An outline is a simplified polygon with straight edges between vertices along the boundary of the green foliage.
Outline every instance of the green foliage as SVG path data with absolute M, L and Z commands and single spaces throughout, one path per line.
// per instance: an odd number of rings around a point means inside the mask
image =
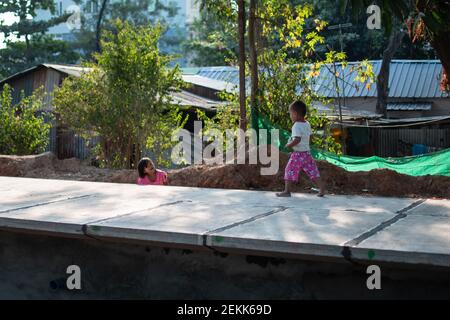
M 433 52 L 427 48 L 433 41 L 436 34 L 443 32 L 449 32 L 450 28 L 448 21 L 448 17 L 450 14 L 450 6 L 448 1 L 432 0 L 428 1 L 420 0 L 398 0 L 394 1 L 370 0 L 355 0 L 351 1 L 345 0 L 335 0 L 339 4 L 340 14 L 345 14 L 348 7 L 350 7 L 354 22 L 358 20 L 357 17 L 363 15 L 368 6 L 374 4 L 379 5 L 381 9 L 381 15 L 383 28 L 385 32 L 385 37 L 390 34 L 392 29 L 400 27 L 396 21 L 401 21 L 402 26 L 404 23 L 408 29 L 410 39 L 404 41 L 409 45 L 403 44 L 399 51 L 399 56 L 403 57 L 406 52 L 412 54 L 408 58 L 416 58 L 418 54 L 425 54 L 424 58 L 428 58 L 433 56 Z M 415 40 L 426 40 L 425 44 L 414 44 Z
M 34 36 L 29 42 L 28 47 L 25 42 L 21 41 L 15 42 L 8 42 L 6 48 L 0 50 L 0 74 L 6 77 L 22 71 L 42 63 L 62 63 L 67 64 L 76 63 L 80 57 L 66 41 L 56 40 L 49 36 Z
M 152 134 L 148 135 L 144 145 L 156 155 L 157 162 L 161 165 L 168 167 L 171 165 L 170 159 L 170 152 L 175 144 L 171 139 L 172 135 L 178 128 L 183 128 L 189 118 L 183 116 L 179 109 L 169 105 L 168 110 L 161 112 L 159 121 L 154 121 L 152 129 Z
M 41 112 L 44 104 L 44 96 L 42 88 L 38 90 L 28 97 L 23 97 L 18 105 L 13 105 L 12 100 L 11 88 L 7 85 L 4 85 L 0 98 L 0 154 L 28 155 L 42 152 L 45 150 L 49 137 L 50 124 L 44 122 L 45 113 Z
M 85 136 L 95 134 L 101 137 L 100 159 L 105 166 L 126 168 L 135 167 L 146 147 L 156 153 L 158 165 L 168 165 L 168 160 L 164 158 L 164 151 L 172 146 L 170 132 L 184 125 L 185 120 L 173 104 L 170 92 L 180 89 L 182 82 L 179 67 L 169 68 L 168 64 L 172 61 L 172 57 L 159 53 L 158 43 L 162 30 L 161 26 L 132 27 L 129 23 L 116 20 L 115 25 L 116 32 L 106 32 L 102 44 L 102 52 L 95 55 L 96 63 L 88 64 L 92 71 L 84 73 L 78 78 L 70 77 L 65 80 L 61 88 L 56 91 L 54 101 L 56 109 L 67 124 Z
M 316 52 L 318 48 L 326 42 L 323 32 L 328 23 L 313 17 L 313 7 L 309 4 L 293 6 L 289 0 L 262 0 L 260 4 L 257 14 L 261 22 L 262 31 L 258 53 L 258 74 L 257 105 L 252 106 L 272 123 L 286 130 L 290 130 L 292 125 L 287 108 L 294 100 L 301 99 L 308 105 L 308 113 L 307 118 L 311 125 L 313 132 L 312 143 L 316 146 L 335 153 L 340 153 L 340 143 L 334 140 L 329 133 L 332 122 L 313 107 L 313 102 L 319 102 L 323 104 L 331 103 L 316 94 L 312 88 L 321 68 L 328 67 L 336 62 L 346 65 L 346 56 L 344 52 L 326 51 L 323 58 Z M 229 106 L 221 108 L 216 116 L 208 120 L 202 113 L 201 117 L 205 123 L 205 131 L 215 128 L 223 130 L 237 128 L 239 116 L 238 94 L 224 94 L 225 99 Z M 368 61 L 364 61 L 355 67 L 360 83 L 370 85 L 374 82 L 374 74 Z M 250 117 L 249 101 L 247 101 L 247 118 Z M 236 18 L 231 13 L 224 18 Z
M 166 27 L 169 25 L 169 20 L 176 15 L 178 8 L 174 2 L 170 2 L 166 4 L 161 1 L 155 0 L 141 0 L 113 1 L 109 0 L 105 8 L 104 14 L 101 25 L 101 29 L 113 32 L 115 28 L 115 21 L 119 19 L 137 27 L 141 26 L 154 25 L 158 23 Z M 83 58 L 91 61 L 93 53 L 97 51 L 96 44 L 96 33 L 98 14 L 81 15 L 81 29 L 76 32 L 75 46 L 83 52 Z M 181 32 L 175 32 L 171 34 L 163 31 L 159 40 L 161 51 L 172 48 L 178 44 L 184 39 Z M 85 10 L 91 7 L 91 2 L 87 1 L 83 7 Z M 101 1 L 99 0 L 99 8 Z
M 237 54 L 236 41 L 237 37 L 236 14 L 236 1 L 220 0 L 203 0 L 204 6 L 198 21 L 190 27 L 195 36 L 185 45 L 186 53 L 194 55 L 192 62 L 195 66 L 215 65 L 223 65 L 235 60 Z M 361 11 L 353 17 L 350 11 L 341 12 L 339 7 L 335 1 L 325 0 L 288 0 L 292 7 L 306 4 L 312 6 L 315 17 L 323 21 L 327 21 L 329 26 L 352 22 L 352 27 L 342 29 L 342 50 L 346 52 L 348 61 L 353 61 L 381 59 L 389 37 L 384 30 L 369 30 L 366 25 L 368 15 L 364 12 L 368 6 L 362 7 Z M 412 43 L 410 38 L 405 37 L 395 56 L 398 59 L 435 59 L 435 54 L 428 41 Z M 341 51 L 341 37 L 338 30 L 324 30 L 325 42 L 317 45 L 315 49 L 317 54 L 324 60 L 325 54 L 330 48 Z M 314 29 L 314 19 L 307 19 L 303 28 Z M 264 19 L 271 13 L 261 10 L 260 17 Z M 278 49 L 280 44 L 275 41 L 270 44 L 274 50 Z M 268 8 L 263 0 L 259 0 L 264 9 L 272 10 L 275 8 Z M 290 57 L 297 58 L 295 50 L 288 53 Z M 396 1 L 387 1 L 388 4 Z M 375 1 L 369 1 L 371 5 Z
M 195 30 L 191 39 L 185 41 L 183 47 L 185 54 L 191 58 L 190 64 L 197 66 L 214 66 L 227 65 L 231 61 L 236 60 L 238 50 L 236 41 L 237 37 L 237 30 L 235 23 L 234 16 L 229 12 L 226 19 L 218 19 L 217 14 L 217 7 L 216 11 L 206 10 L 202 10 L 199 17 L 193 23 L 190 27 L 191 30 Z M 220 11 L 221 16 L 227 13 Z
M 8 13 L 13 15 L 18 18 L 18 21 L 10 25 L 0 24 L 0 33 L 4 34 L 5 40 L 6 48 L 0 50 L 0 75 L 6 77 L 41 63 L 76 63 L 79 58 L 79 54 L 67 43 L 63 41 L 53 39 L 51 36 L 45 35 L 49 28 L 62 23 L 66 22 L 71 13 L 56 15 L 56 9 L 54 0 L 37 0 L 29 1 L 3 0 L 0 9 L 0 13 Z M 50 18 L 44 21 L 35 19 L 40 9 L 50 13 Z M 16 37 L 17 41 L 12 41 L 12 37 Z M 81 0 L 73 0 L 77 3 Z
M 199 119 L 205 123 L 205 130 L 212 129 L 217 129 L 221 131 L 225 131 L 227 129 L 234 129 L 238 127 L 239 123 L 239 97 L 237 92 L 231 93 L 224 91 L 218 93 L 218 97 L 222 100 L 226 101 L 227 103 L 218 107 L 215 115 L 211 118 L 207 116 L 205 112 L 199 109 L 196 110 Z M 251 111 L 248 108 L 247 112 Z
M 0 32 L 4 34 L 7 37 L 13 34 L 19 38 L 23 36 L 27 37 L 34 34 L 42 34 L 48 30 L 51 27 L 66 21 L 71 14 L 66 14 L 57 16 L 55 2 L 52 0 L 36 0 L 28 1 L 6 0 L 2 0 L 2 4 L 0 7 L 0 13 L 12 13 L 19 18 L 19 21 L 7 26 L 7 25 L 0 24 Z M 29 17 L 36 18 L 38 10 L 49 11 L 52 16 L 46 21 L 37 21 Z M 74 3 L 79 3 L 80 0 L 75 0 Z
M 199 109 L 196 110 L 197 116 L 199 120 L 203 122 L 203 134 L 207 137 L 213 138 L 211 134 L 213 130 L 217 130 L 223 133 L 227 130 L 237 130 L 239 127 L 240 110 L 239 109 L 239 97 L 238 93 L 229 93 L 224 91 L 219 93 L 219 98 L 226 101 L 226 104 L 219 106 L 214 116 L 208 117 L 205 112 Z M 247 100 L 247 115 L 251 114 L 250 113 L 249 104 Z M 250 127 L 248 123 L 248 127 Z
M 330 69 L 338 80 L 342 77 L 330 67 L 337 63 L 344 67 L 348 64 L 345 53 L 332 50 L 326 51 L 323 59 L 317 52 L 317 48 L 325 43 L 326 39 L 323 33 L 328 23 L 315 17 L 313 6 L 308 4 L 293 6 L 286 0 L 265 0 L 262 14 L 264 18 L 263 32 L 268 42 L 278 43 L 278 50 L 274 50 L 269 46 L 261 50 L 258 63 L 261 70 L 259 74 L 259 101 L 256 107 L 273 123 L 289 131 L 292 125 L 288 115 L 288 106 L 295 100 L 301 100 L 305 102 L 308 108 L 307 119 L 310 123 L 313 133 L 312 144 L 319 148 L 336 153 L 340 153 L 340 142 L 331 138 L 329 131 L 332 121 L 323 114 L 319 114 L 313 106 L 316 102 L 326 105 L 331 102 L 318 95 L 312 88 L 321 69 Z M 374 75 L 371 64 L 366 60 L 355 66 L 357 74 L 355 86 L 363 84 L 370 87 L 374 82 Z

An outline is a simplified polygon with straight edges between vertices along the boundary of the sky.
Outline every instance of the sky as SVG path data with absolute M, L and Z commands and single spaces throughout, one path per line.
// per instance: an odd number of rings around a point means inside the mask
M 3 13 L 5 14 L 0 14 L 0 21 L 2 21 L 4 25 L 9 25 L 19 20 L 13 14 L 7 13 Z M 0 34 L 0 49 L 5 47 L 5 46 L 4 42 L 3 44 L 4 38 L 3 34 Z

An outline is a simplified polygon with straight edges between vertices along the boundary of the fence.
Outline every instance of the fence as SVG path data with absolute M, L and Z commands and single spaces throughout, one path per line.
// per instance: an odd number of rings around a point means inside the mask
M 100 137 L 93 137 L 88 140 L 85 139 L 76 134 L 73 130 L 68 129 L 64 127 L 58 127 L 53 124 L 50 131 L 49 138 L 49 142 L 45 151 L 52 151 L 59 159 L 76 158 L 83 160 L 93 157 L 92 148 L 94 146 L 100 141 Z M 147 156 L 153 159 L 157 158 L 151 150 L 144 150 L 142 156 Z M 170 159 L 171 151 L 166 151 L 164 155 L 165 159 Z M 167 168 L 176 168 L 176 165 L 173 164 Z
M 91 152 L 90 147 L 94 145 L 98 140 L 98 138 L 92 138 L 89 142 L 85 139 L 76 134 L 73 130 L 69 130 L 65 128 L 54 126 L 52 126 L 50 132 L 49 137 L 49 141 L 46 151 L 50 151 L 54 153 L 59 159 L 76 158 L 84 160 L 91 156 Z
M 404 128 L 373 128 L 368 131 L 370 143 L 374 146 L 374 154 L 381 157 L 399 157 L 412 155 L 412 145 L 422 145 L 426 146 L 426 152 L 433 152 L 443 149 L 450 148 L 450 128 L 422 128 L 418 129 Z M 76 134 L 73 131 L 53 126 L 50 131 L 49 143 L 47 147 L 47 151 L 51 151 L 56 154 L 59 159 L 64 159 L 73 157 L 84 160 L 88 158 L 92 155 L 91 148 L 99 141 L 99 137 L 91 138 L 89 142 Z M 145 150 L 144 155 L 149 156 L 154 159 L 154 154 L 149 150 Z M 165 156 L 170 157 L 170 153 Z
M 412 145 L 422 145 L 426 147 L 426 152 L 433 152 L 443 149 L 450 148 L 450 128 L 422 128 L 418 129 L 404 128 L 390 128 L 386 129 L 371 129 L 371 136 L 374 144 L 375 154 L 382 157 L 396 157 L 412 155 Z

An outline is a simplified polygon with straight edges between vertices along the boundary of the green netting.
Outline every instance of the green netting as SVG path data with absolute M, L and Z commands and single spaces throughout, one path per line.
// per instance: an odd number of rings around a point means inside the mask
M 434 175 L 450 176 L 450 149 L 443 150 L 438 152 L 415 156 L 411 156 L 399 158 L 384 158 L 376 156 L 368 157 L 339 156 L 335 154 L 313 148 L 311 152 L 314 158 L 320 160 L 324 160 L 348 171 L 368 171 L 381 168 L 389 169 L 399 173 L 413 176 Z M 281 151 L 288 152 L 284 146 L 289 138 L 290 133 L 274 125 L 265 117 L 253 111 L 252 120 L 252 124 L 254 128 L 265 129 L 269 130 L 274 129 L 279 129 L 279 139 L 275 143 Z

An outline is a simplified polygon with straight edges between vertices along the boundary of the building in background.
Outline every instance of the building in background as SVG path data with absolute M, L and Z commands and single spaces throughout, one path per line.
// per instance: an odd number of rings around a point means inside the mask
M 98 139 L 93 136 L 89 143 L 60 121 L 54 111 L 52 100 L 52 94 L 56 88 L 60 87 L 66 77 L 71 76 L 79 77 L 83 73 L 90 72 L 90 68 L 83 67 L 75 65 L 70 65 L 50 64 L 46 63 L 37 65 L 0 81 L 0 89 L 5 84 L 9 84 L 12 89 L 13 104 L 19 103 L 22 95 L 29 96 L 41 86 L 46 94 L 42 111 L 53 113 L 56 117 L 51 120 L 52 126 L 50 131 L 49 142 L 46 151 L 52 151 L 60 159 L 75 157 L 81 159 L 85 159 L 92 155 L 90 150 Z M 189 116 L 184 128 L 193 133 L 194 131 L 194 123 L 198 118 L 196 110 L 200 109 L 209 116 L 213 116 L 219 106 L 223 104 L 222 102 L 204 97 L 185 90 L 170 93 L 174 104 L 185 114 Z
M 66 23 L 62 23 L 52 27 L 48 30 L 47 34 L 52 35 L 57 39 L 67 41 L 71 41 L 75 38 L 73 29 L 72 31 Z M 55 0 L 56 16 L 60 16 L 67 12 L 73 12 L 72 10 L 79 6 L 74 1 L 70 0 Z M 49 20 L 53 16 L 49 10 L 37 10 L 37 16 L 33 19 L 40 21 L 44 21 Z M 85 12 L 89 15 L 90 13 Z
M 421 154 L 450 148 L 450 93 L 439 90 L 442 73 L 442 66 L 440 60 L 392 60 L 390 67 L 389 90 L 387 105 L 387 119 L 376 113 L 377 93 L 376 84 L 372 85 L 369 89 L 354 80 L 357 74 L 353 67 L 357 62 L 351 62 L 344 69 L 338 64 L 341 75 L 346 81 L 338 80 L 342 106 L 343 130 L 337 124 L 339 119 L 335 77 L 332 66 L 326 66 L 322 67 L 319 75 L 311 84 L 312 89 L 319 95 L 333 101 L 328 105 L 323 105 L 317 102 L 312 104 L 320 114 L 324 113 L 335 122 L 336 137 L 345 141 L 345 154 L 357 156 L 369 156 L 376 155 L 384 157 L 400 157 Z M 237 90 L 239 85 L 238 67 L 224 66 L 222 67 L 204 67 L 191 69 L 183 75 L 183 79 L 191 85 L 190 89 L 193 93 L 205 96 L 211 99 L 217 97 L 217 93 L 223 90 L 232 92 Z M 371 61 L 374 73 L 378 76 L 381 66 L 381 60 Z M 251 81 L 246 81 L 247 87 Z
M 165 53 L 176 54 L 182 52 L 182 42 L 188 39 L 190 35 L 189 27 L 192 23 L 199 15 L 199 6 L 196 0 L 154 0 L 147 9 L 149 14 L 155 10 L 155 2 L 157 1 L 166 6 L 173 5 L 177 7 L 177 11 L 175 15 L 170 18 L 166 12 L 161 13 L 161 17 L 166 23 L 167 31 L 163 36 L 166 41 L 161 41 L 161 51 Z M 80 13 L 84 18 L 91 17 L 95 17 L 99 12 L 102 0 L 83 0 L 78 4 L 72 0 L 55 0 L 56 14 L 58 16 L 68 12 L 73 12 L 80 9 Z M 56 39 L 60 39 L 66 41 L 74 41 L 77 29 L 72 29 L 70 24 L 62 23 L 49 29 L 47 34 L 53 35 Z M 35 20 L 49 20 L 53 15 L 47 10 L 38 10 Z M 182 65 L 188 65 L 188 59 L 184 57 L 176 61 Z M 109 0 L 110 3 L 124 1 L 122 0 Z M 138 0 L 130 0 L 133 1 L 140 1 Z
M 412 61 L 408 60 L 394 60 L 391 64 L 387 118 L 375 112 L 377 88 L 373 85 L 369 90 L 365 88 L 357 90 L 348 85 L 346 92 L 345 104 L 342 108 L 344 130 L 340 133 L 345 142 L 345 154 L 357 156 L 366 156 L 399 157 L 427 153 L 450 148 L 450 98 L 448 93 L 440 91 L 439 86 L 442 67 L 439 61 L 433 60 Z M 193 121 L 197 119 L 195 109 L 202 109 L 209 115 L 213 115 L 219 106 L 226 105 L 217 94 L 222 91 L 235 92 L 238 87 L 238 70 L 234 67 L 202 67 L 198 68 L 183 68 L 183 78 L 190 86 L 173 95 L 174 102 L 191 115 L 185 128 L 193 132 Z M 26 95 L 30 95 L 37 87 L 44 86 L 46 92 L 51 93 L 69 75 L 78 76 L 88 69 L 77 66 L 42 64 L 21 72 L 1 81 L 0 86 L 6 82 L 14 89 L 13 102 L 18 103 L 21 91 Z M 88 156 L 84 141 L 60 124 L 52 128 L 49 148 L 61 158 L 75 156 L 83 159 Z M 313 87 L 317 93 L 332 100 L 336 98 L 332 73 L 324 68 Z M 317 103 L 312 106 L 335 122 L 332 129 L 339 129 L 337 109 L 334 103 L 324 106 Z M 375 73 L 379 73 L 380 61 L 372 61 Z M 51 95 L 46 104 L 47 110 L 52 110 Z

